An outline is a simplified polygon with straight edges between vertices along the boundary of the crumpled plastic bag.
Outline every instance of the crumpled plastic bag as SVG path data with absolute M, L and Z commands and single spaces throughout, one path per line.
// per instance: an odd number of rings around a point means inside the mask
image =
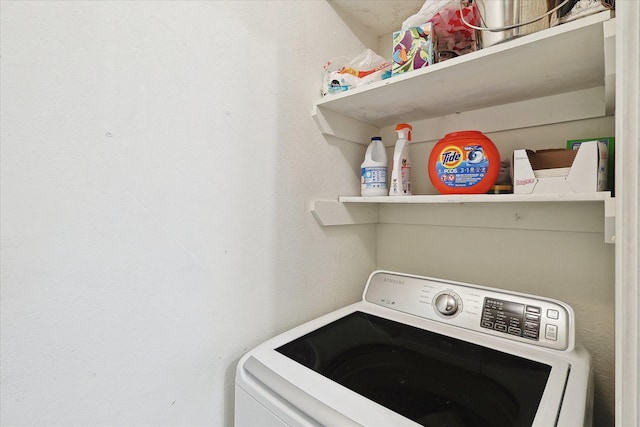
M 613 9 L 615 6 L 615 0 L 577 0 L 567 13 L 558 18 L 558 14 L 553 14 L 551 20 L 551 26 L 564 23 L 609 9 Z
M 448 6 L 453 5 L 457 8 L 458 2 L 455 0 L 426 0 L 425 2 L 419 11 L 405 20 L 402 25 L 402 30 L 408 30 L 409 28 L 416 27 L 431 21 L 436 14 L 440 12 L 440 10 Z
M 432 22 L 438 43 L 438 51 L 441 60 L 461 55 L 479 49 L 477 32 L 465 24 L 461 19 L 460 4 L 459 0 L 426 0 L 419 12 L 405 20 L 402 25 L 403 30 L 422 25 L 428 22 Z M 475 2 L 471 3 L 463 2 L 462 15 L 469 24 L 476 26 L 480 25 L 481 17 Z
M 324 65 L 324 76 L 321 93 L 323 97 L 324 95 L 340 93 L 359 86 L 381 80 L 391 76 L 391 62 L 387 61 L 382 57 L 378 55 L 370 49 L 367 49 L 354 57 L 345 56 L 336 58 L 329 61 Z

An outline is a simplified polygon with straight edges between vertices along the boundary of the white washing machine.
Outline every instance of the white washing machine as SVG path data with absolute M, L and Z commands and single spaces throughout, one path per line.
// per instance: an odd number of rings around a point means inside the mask
M 589 353 L 575 342 L 574 312 L 567 304 L 551 299 L 457 282 L 377 270 L 369 278 L 361 301 L 299 326 L 268 341 L 249 352 L 239 362 L 236 373 L 235 422 L 236 427 L 293 426 L 418 426 L 441 427 L 592 426 L 593 385 Z

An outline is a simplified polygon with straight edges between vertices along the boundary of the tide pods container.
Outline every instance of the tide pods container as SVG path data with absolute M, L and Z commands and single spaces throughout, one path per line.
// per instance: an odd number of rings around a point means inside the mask
M 471 130 L 451 133 L 448 134 L 435 145 L 430 155 L 428 165 L 428 171 L 430 179 L 435 188 L 442 194 L 480 194 L 487 193 L 498 178 L 500 167 L 500 155 L 494 143 L 480 131 Z

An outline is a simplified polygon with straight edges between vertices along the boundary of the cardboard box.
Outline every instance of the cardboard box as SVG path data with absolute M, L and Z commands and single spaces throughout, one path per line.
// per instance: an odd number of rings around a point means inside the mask
M 607 161 L 608 153 L 607 146 L 603 143 L 598 141 L 582 142 L 577 151 L 564 149 L 542 150 L 535 152 L 523 149 L 514 151 L 513 160 L 513 181 L 515 194 L 581 193 L 603 191 L 607 191 Z
M 602 142 L 607 145 L 608 152 L 607 175 L 607 190 L 611 191 L 614 196 L 615 184 L 615 137 L 605 137 L 603 138 L 594 138 L 582 139 L 568 140 L 566 147 L 568 149 L 577 150 L 582 142 L 597 141 Z
M 433 24 L 429 22 L 423 25 L 405 30 L 399 31 L 393 33 L 392 70 L 392 75 L 411 71 L 422 68 L 437 62 L 437 45 L 433 28 Z

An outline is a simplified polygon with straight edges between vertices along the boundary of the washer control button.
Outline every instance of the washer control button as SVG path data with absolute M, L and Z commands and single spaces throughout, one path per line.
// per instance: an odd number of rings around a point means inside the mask
M 539 320 L 539 315 L 535 314 L 525 313 L 525 318 L 526 320 L 537 321 Z
M 536 330 L 525 330 L 523 334 L 523 337 L 535 340 L 538 340 L 538 331 Z
M 556 320 L 559 318 L 559 314 L 558 310 L 552 309 L 548 309 L 547 312 L 547 317 L 550 317 L 548 318 Z
M 547 324 L 545 328 L 545 338 L 552 341 L 557 341 L 557 333 L 558 327 L 555 325 Z
M 520 336 L 522 335 L 522 330 L 519 328 L 513 326 L 509 326 L 508 329 L 508 333 L 513 335 Z
M 437 311 L 441 314 L 445 316 L 450 316 L 455 314 L 459 309 L 459 305 L 455 294 L 442 293 L 437 296 L 435 300 L 435 304 Z

